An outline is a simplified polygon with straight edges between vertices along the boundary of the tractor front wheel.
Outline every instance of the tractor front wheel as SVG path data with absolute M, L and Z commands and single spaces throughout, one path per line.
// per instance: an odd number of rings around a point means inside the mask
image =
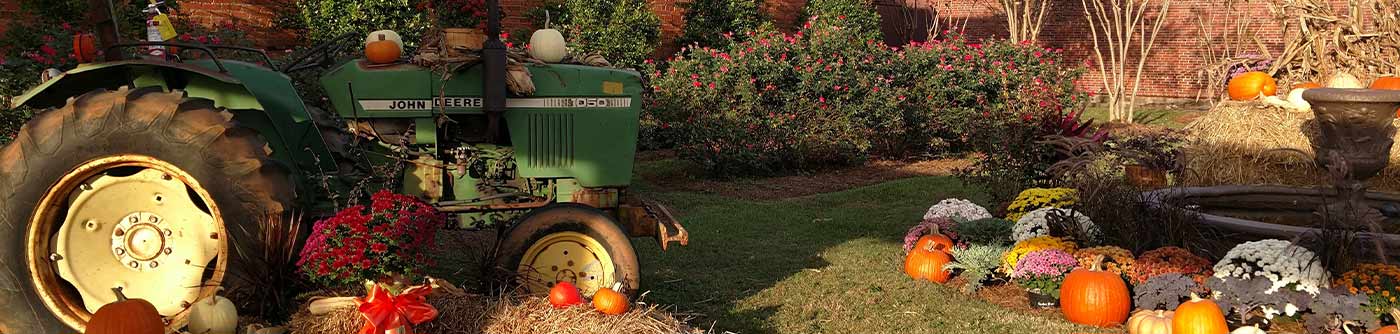
M 557 204 L 536 210 L 524 216 L 499 245 L 497 261 L 498 269 L 508 272 L 509 281 L 523 288 L 528 293 L 545 293 L 556 283 L 566 281 L 578 286 L 584 296 L 590 296 L 600 288 L 611 287 L 616 283 L 622 283 L 624 294 L 638 289 L 640 272 L 636 254 L 627 236 L 608 214 L 592 207 L 576 204 Z
M 159 88 L 123 89 L 115 91 L 98 90 L 70 100 L 66 106 L 40 113 L 23 127 L 14 142 L 0 151 L 0 315 L 0 333 L 65 333 L 85 330 L 86 323 L 98 308 L 117 299 L 111 289 L 120 288 L 127 297 L 143 299 L 155 305 L 172 331 L 185 325 L 190 304 L 213 295 L 222 284 L 236 292 L 246 263 L 262 252 L 255 247 L 263 219 L 279 219 L 294 195 L 285 170 L 268 159 L 267 146 L 256 132 L 234 125 L 231 114 L 202 99 L 187 98 L 180 92 L 166 92 Z

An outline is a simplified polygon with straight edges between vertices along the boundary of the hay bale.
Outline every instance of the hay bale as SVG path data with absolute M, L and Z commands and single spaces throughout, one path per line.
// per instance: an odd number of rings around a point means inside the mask
M 1313 161 L 1313 152 L 1309 138 L 1316 136 L 1318 132 L 1311 112 L 1302 112 L 1254 103 L 1226 102 L 1219 105 L 1189 125 L 1194 141 L 1185 148 L 1187 172 L 1184 183 L 1189 186 L 1242 185 L 1265 184 L 1303 186 L 1327 184 L 1325 174 Z M 1400 144 L 1392 149 L 1390 166 L 1368 182 L 1373 190 L 1400 192 Z
M 440 334 L 474 333 L 495 334 L 555 333 L 560 334 L 618 334 L 627 333 L 666 334 L 687 333 L 691 330 L 684 321 L 654 305 L 640 305 L 624 314 L 616 316 L 606 316 L 587 306 L 569 308 L 561 310 L 552 308 L 544 298 L 536 296 L 521 297 L 511 296 L 493 297 L 471 294 L 454 295 L 435 294 L 427 300 L 439 310 L 439 318 L 415 327 L 415 333 Z M 304 308 L 293 317 L 287 326 L 292 334 L 357 333 L 364 322 L 354 308 L 339 309 L 324 315 L 312 315 Z

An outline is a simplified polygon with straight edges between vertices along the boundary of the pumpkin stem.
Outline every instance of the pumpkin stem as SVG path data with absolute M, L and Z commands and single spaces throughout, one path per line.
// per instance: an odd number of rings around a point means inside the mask
M 129 299 L 124 295 L 124 293 L 122 292 L 123 288 L 121 287 L 115 287 L 111 289 L 115 294 L 117 297 L 117 301 L 125 301 Z
M 378 41 L 382 41 L 386 40 L 385 34 L 381 33 L 379 34 L 378 35 L 377 33 Z
M 1158 317 L 1165 317 L 1165 310 L 1157 309 L 1155 311 L 1155 315 Z
M 1191 302 L 1199 302 L 1203 300 L 1196 292 L 1191 292 L 1193 293 L 1190 293 Z
M 1099 255 L 1094 255 L 1091 259 L 1091 261 L 1089 269 L 1091 272 L 1095 272 L 1102 271 L 1102 263 L 1106 256 L 1102 254 L 1097 254 Z

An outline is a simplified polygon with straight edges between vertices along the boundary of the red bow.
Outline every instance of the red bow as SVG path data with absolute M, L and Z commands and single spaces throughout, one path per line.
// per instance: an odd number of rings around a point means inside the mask
M 437 317 L 439 311 L 426 302 L 426 297 L 432 290 L 431 286 L 425 285 L 412 287 L 395 296 L 376 284 L 371 286 L 369 294 L 366 298 L 357 298 L 358 309 L 366 322 L 358 334 L 380 334 L 400 328 L 423 323 L 431 320 Z

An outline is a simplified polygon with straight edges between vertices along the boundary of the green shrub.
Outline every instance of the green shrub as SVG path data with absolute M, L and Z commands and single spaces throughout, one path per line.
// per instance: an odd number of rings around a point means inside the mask
M 306 28 L 306 37 L 313 43 L 323 42 L 346 33 L 355 33 L 366 36 L 369 32 L 380 30 L 393 30 L 401 36 L 405 45 L 411 47 L 417 45 L 426 31 L 431 25 L 426 13 L 418 8 L 419 0 L 297 0 L 297 7 L 300 11 L 301 24 Z
M 954 227 L 960 241 L 966 243 L 974 245 L 980 245 L 1003 246 L 1012 244 L 1012 231 L 1014 222 L 998 218 L 984 218 L 960 223 Z
M 975 177 L 988 182 L 1009 180 L 1008 191 L 1019 191 L 1026 179 L 1040 179 L 1055 151 L 1037 143 L 1043 135 L 1066 132 L 1059 126 L 1070 108 L 1080 105 L 1084 97 L 1072 86 L 1082 70 L 1065 64 L 1059 51 L 996 39 L 973 44 L 958 36 L 931 43 L 892 48 L 857 30 L 838 24 L 842 19 L 818 16 L 791 35 L 765 31 L 720 48 L 689 48 L 667 63 L 647 67 L 654 94 L 643 120 L 643 148 L 674 147 L 685 157 L 718 176 L 768 174 L 859 162 L 871 155 L 896 158 L 942 155 L 976 151 L 989 155 Z
M 653 65 L 647 66 L 655 98 L 648 117 L 654 117 L 659 132 L 674 139 L 681 157 L 698 163 L 713 176 L 759 175 L 859 162 L 887 136 L 882 132 L 896 132 L 900 129 L 903 89 L 884 78 L 882 66 L 875 59 L 887 59 L 892 51 L 878 43 L 859 38 L 834 25 L 799 30 L 791 35 L 771 31 L 754 33 L 748 40 L 734 43 L 723 49 L 701 48 L 689 49 L 670 61 L 666 69 Z
M 803 9 L 803 16 L 809 18 L 827 18 L 832 20 L 809 21 L 806 25 L 815 24 L 839 24 L 859 38 L 870 40 L 882 40 L 881 25 L 881 20 L 872 0 L 810 0 Z
M 615 67 L 635 67 L 640 65 L 651 56 L 658 43 L 660 35 L 660 21 L 650 9 L 648 0 L 564 0 L 560 2 L 549 2 L 533 10 L 527 15 L 535 21 L 536 26 L 543 27 L 547 12 L 552 27 L 562 31 L 576 53 L 596 53 L 608 59 Z
M 757 30 L 766 23 L 766 19 L 760 9 L 761 0 L 696 0 L 686 5 L 685 24 L 682 34 L 675 43 L 683 46 L 718 47 L 723 46 L 733 40 L 725 36 L 744 36 L 748 32 Z

